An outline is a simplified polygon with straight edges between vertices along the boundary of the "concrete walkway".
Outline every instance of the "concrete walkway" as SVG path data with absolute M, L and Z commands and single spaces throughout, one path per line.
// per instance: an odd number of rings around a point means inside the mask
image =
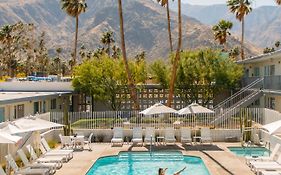
M 208 145 L 200 146 L 202 145 L 192 146 L 183 146 L 180 144 L 173 146 L 158 146 L 153 149 L 160 150 L 177 150 L 181 151 L 185 155 L 197 156 L 201 157 L 208 169 L 210 174 L 217 175 L 253 175 L 254 173 L 246 166 L 244 158 L 239 158 L 230 152 L 227 148 L 227 146 L 237 146 L 237 144 L 216 143 L 213 145 Z M 67 163 L 65 163 L 61 169 L 57 171 L 56 175 L 82 175 L 86 174 L 89 169 L 94 163 L 97 159 L 104 156 L 117 155 L 121 151 L 148 151 L 148 147 L 132 147 L 132 145 L 124 145 L 121 147 L 113 147 L 109 144 L 96 144 L 96 143 L 92 145 L 93 151 L 85 150 L 81 152 L 74 152 L 74 158 Z

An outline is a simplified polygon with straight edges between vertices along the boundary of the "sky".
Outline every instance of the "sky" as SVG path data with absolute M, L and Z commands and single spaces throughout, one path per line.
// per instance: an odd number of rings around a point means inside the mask
M 218 4 L 222 4 L 226 3 L 226 0 L 182 0 L 182 2 L 187 3 L 189 3 L 195 5 L 207 5 Z M 253 3 L 253 7 L 257 7 L 267 5 L 275 5 L 275 0 L 254 0 Z

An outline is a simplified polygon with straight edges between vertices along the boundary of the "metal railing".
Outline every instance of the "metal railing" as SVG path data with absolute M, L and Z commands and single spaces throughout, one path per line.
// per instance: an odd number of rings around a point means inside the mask
M 281 75 L 276 75 L 272 76 L 256 77 L 251 77 L 243 78 L 242 81 L 242 86 L 246 86 L 250 84 L 252 82 L 258 79 L 264 78 L 263 79 L 263 89 L 274 90 L 281 90 Z
M 192 114 L 180 116 L 176 114 L 162 114 L 156 115 L 146 116 L 139 114 L 139 111 L 114 111 L 92 112 L 69 112 L 69 120 L 72 129 L 110 129 L 114 127 L 123 127 L 128 129 L 135 127 L 152 127 L 159 128 L 172 127 L 176 128 L 185 127 L 207 127 L 225 129 L 240 129 L 240 123 L 241 117 L 244 122 L 245 117 L 250 117 L 253 122 L 263 123 L 264 119 L 264 108 L 238 108 L 232 110 L 231 113 L 228 113 L 229 117 L 221 122 L 216 126 L 212 123 L 217 117 L 213 114 L 200 114 L 192 115 Z M 50 117 L 51 121 L 63 124 L 63 112 L 51 112 Z
M 246 97 L 252 93 L 253 93 L 254 89 L 258 88 L 259 90 L 262 87 L 264 78 L 259 78 L 257 79 L 256 79 L 251 83 L 244 87 L 240 90 L 231 96 L 214 107 L 215 110 L 223 108 L 224 109 L 229 108 L 233 105 L 234 105 L 238 102 Z

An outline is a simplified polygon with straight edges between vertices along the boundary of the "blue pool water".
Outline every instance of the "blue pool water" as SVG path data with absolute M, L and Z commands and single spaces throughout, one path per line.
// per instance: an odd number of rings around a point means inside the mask
M 166 172 L 167 175 L 172 175 L 176 172 L 185 167 L 188 167 L 180 175 L 210 175 L 206 167 L 201 158 L 197 157 L 187 156 L 183 156 L 181 152 L 155 152 L 150 155 L 149 152 L 122 152 L 117 156 L 104 157 L 97 160 L 87 173 L 86 175 L 158 175 L 158 168 L 169 168 Z
M 238 156 L 269 156 L 270 152 L 268 149 L 261 147 L 228 147 L 229 150 Z

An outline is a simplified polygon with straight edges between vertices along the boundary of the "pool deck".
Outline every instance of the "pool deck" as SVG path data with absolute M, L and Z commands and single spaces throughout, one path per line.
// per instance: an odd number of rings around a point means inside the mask
M 240 158 L 236 156 L 227 149 L 228 146 L 240 146 L 240 143 L 218 143 L 216 142 L 212 145 L 206 145 L 182 146 L 182 144 L 171 145 L 163 146 L 156 146 L 152 148 L 155 150 L 177 150 L 181 151 L 185 155 L 198 156 L 202 158 L 209 171 L 213 175 L 255 175 L 246 164 L 244 158 Z M 56 172 L 56 175 L 84 175 L 98 158 L 105 156 L 117 155 L 121 151 L 148 151 L 149 146 L 136 146 L 132 147 L 132 145 L 125 144 L 121 147 L 113 147 L 108 143 L 104 143 L 100 144 L 96 143 L 92 145 L 93 151 L 86 150 L 79 152 L 74 152 L 74 158 L 67 163 L 65 163 L 61 169 Z

